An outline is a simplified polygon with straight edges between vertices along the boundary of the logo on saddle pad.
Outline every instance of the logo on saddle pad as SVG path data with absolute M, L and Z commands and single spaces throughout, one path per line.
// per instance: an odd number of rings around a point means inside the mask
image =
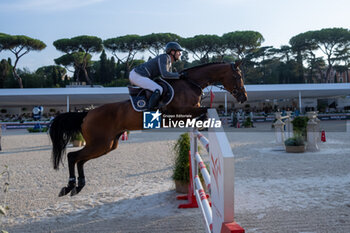
M 161 128 L 161 114 L 158 109 L 156 112 L 143 112 L 143 128 L 146 129 L 154 129 Z

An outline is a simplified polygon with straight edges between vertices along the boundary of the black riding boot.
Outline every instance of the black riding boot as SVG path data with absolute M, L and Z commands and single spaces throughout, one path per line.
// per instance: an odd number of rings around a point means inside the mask
M 149 100 L 149 102 L 148 109 L 151 110 L 155 110 L 157 108 L 160 97 L 160 90 L 156 89 L 152 94 Z

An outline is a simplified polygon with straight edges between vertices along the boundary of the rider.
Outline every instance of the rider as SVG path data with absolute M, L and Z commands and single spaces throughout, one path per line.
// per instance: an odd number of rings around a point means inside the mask
M 176 42 L 170 42 L 166 44 L 165 50 L 165 54 L 158 55 L 158 56 L 140 65 L 135 67 L 130 73 L 129 78 L 130 82 L 135 85 L 149 90 L 153 92 L 149 100 L 149 104 L 148 109 L 153 110 L 158 104 L 158 102 L 163 92 L 163 88 L 152 80 L 159 76 L 165 79 L 180 79 L 181 74 L 175 72 L 171 72 L 172 68 L 172 64 L 180 59 L 181 53 L 184 49 Z

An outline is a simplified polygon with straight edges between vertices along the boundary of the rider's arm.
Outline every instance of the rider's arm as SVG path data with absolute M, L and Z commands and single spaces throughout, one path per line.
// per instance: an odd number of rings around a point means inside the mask
M 171 65 L 170 57 L 169 56 L 165 54 L 158 57 L 158 65 L 162 78 L 167 79 L 179 79 L 180 74 L 176 72 L 169 72 Z

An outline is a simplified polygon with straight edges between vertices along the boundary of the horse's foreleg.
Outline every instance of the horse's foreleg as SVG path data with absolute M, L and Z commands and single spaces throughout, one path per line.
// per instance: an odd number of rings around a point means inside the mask
M 66 195 L 73 190 L 76 186 L 75 168 L 76 159 L 78 152 L 76 151 L 74 152 L 69 152 L 67 157 L 68 157 L 69 176 L 69 180 L 67 186 L 62 188 L 59 194 L 59 197 Z

